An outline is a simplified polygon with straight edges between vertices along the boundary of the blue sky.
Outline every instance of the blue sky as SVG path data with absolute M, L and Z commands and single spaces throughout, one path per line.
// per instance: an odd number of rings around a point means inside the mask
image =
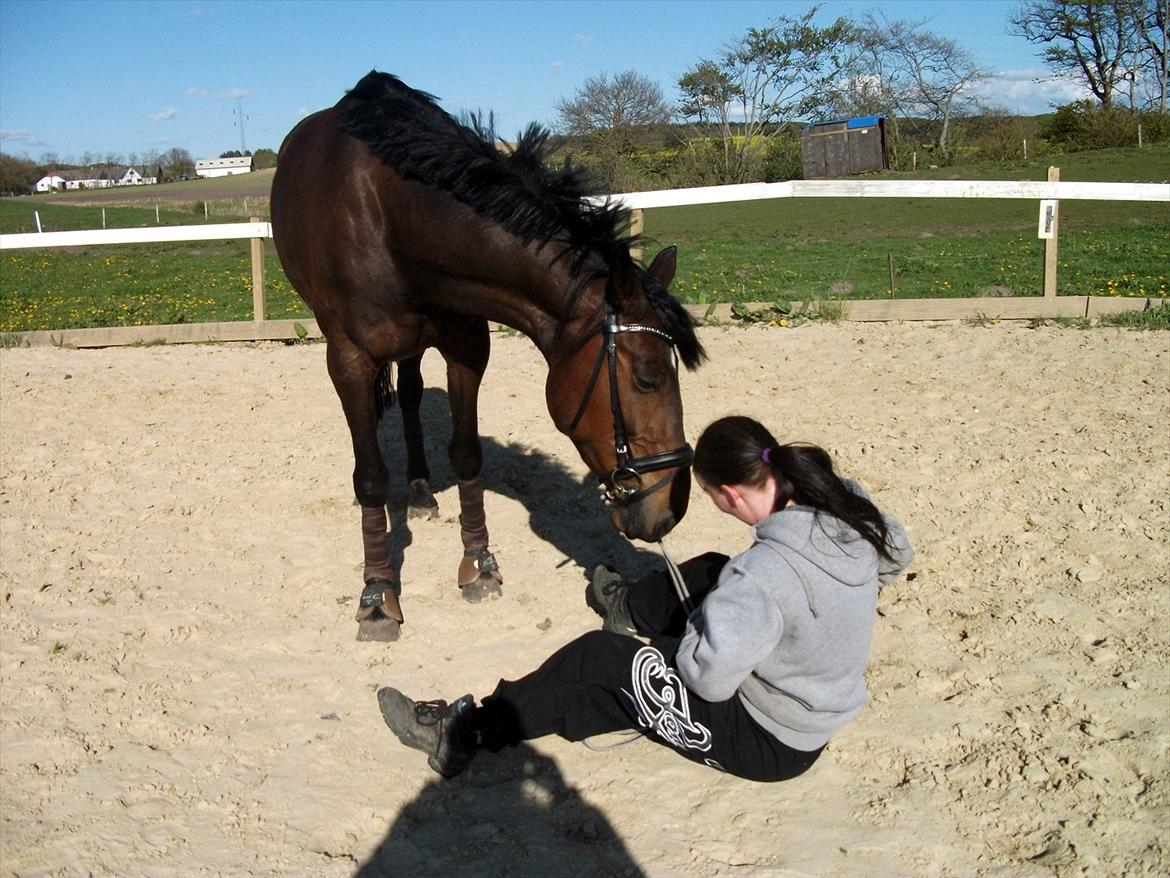
M 703 57 L 714 57 L 726 41 L 781 14 L 797 17 L 813 4 L 801 1 L 674 0 L 558 2 L 550 0 L 428 0 L 424 2 L 221 2 L 173 0 L 166 2 L 101 2 L 41 0 L 0 0 L 0 150 L 37 159 L 48 151 L 66 159 L 86 152 L 126 154 L 180 147 L 203 159 L 242 146 L 237 114 L 242 109 L 246 148 L 278 148 L 286 132 L 306 113 L 332 104 L 370 68 L 394 73 L 413 86 L 437 95 L 446 109 L 494 111 L 499 135 L 510 138 L 530 121 L 555 122 L 557 100 L 571 96 L 587 76 L 631 69 L 658 82 L 670 100 L 678 77 Z M 1068 82 L 1034 82 L 1048 76 L 1035 47 L 1005 31 L 1016 0 L 827 0 L 818 18 L 822 21 L 874 11 L 892 20 L 932 19 L 926 28 L 968 48 L 983 66 L 1000 74 L 987 88 L 995 103 L 1014 113 L 1040 113 L 1080 95 Z

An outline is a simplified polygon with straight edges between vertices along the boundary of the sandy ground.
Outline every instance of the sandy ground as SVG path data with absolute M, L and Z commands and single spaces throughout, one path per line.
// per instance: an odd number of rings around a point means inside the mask
M 644 740 L 605 751 L 550 738 L 476 764 L 455 782 L 442 782 L 384 729 L 373 691 L 391 682 L 423 698 L 485 692 L 599 622 L 584 603 L 584 570 L 605 559 L 629 571 L 655 565 L 656 554 L 611 532 L 582 465 L 543 410 L 543 363 L 525 338 L 498 335 L 481 399 L 489 523 L 506 580 L 504 598 L 478 607 L 462 602 L 453 583 L 459 554 L 455 488 L 442 452 L 447 438 L 441 359 L 428 355 L 425 411 L 442 519 L 397 524 L 391 538 L 402 554 L 407 624 L 397 644 L 357 643 L 353 618 L 361 571 L 357 510 L 350 504 L 350 442 L 317 345 L 180 346 L 91 351 L 39 349 L 0 352 L 0 871 L 4 876 L 747 875 L 780 876 L 1040 876 L 1165 875 L 1170 868 L 1170 334 L 996 325 L 838 325 L 703 330 L 712 362 L 683 381 L 689 434 L 730 411 L 758 415 L 784 438 L 821 442 L 907 526 L 919 552 L 910 577 L 883 590 L 869 677 L 871 706 L 839 734 L 809 775 L 782 785 L 756 785 L 695 766 Z M 709 549 L 739 550 L 747 533 L 698 497 L 668 544 L 677 559 Z M 391 416 L 386 453 L 402 460 Z

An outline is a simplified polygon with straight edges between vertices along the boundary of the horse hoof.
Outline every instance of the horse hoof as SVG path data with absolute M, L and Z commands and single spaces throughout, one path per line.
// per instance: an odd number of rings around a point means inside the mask
M 359 602 L 359 607 L 355 617 L 359 624 L 356 640 L 360 641 L 395 642 L 400 637 L 400 626 L 404 619 L 398 597 L 401 587 L 399 583 L 395 583 L 383 578 L 373 578 L 367 582 Z
M 460 585 L 460 591 L 464 600 L 470 603 L 478 603 L 499 598 L 502 594 L 501 582 L 490 573 L 481 573 L 475 580 L 467 584 Z
M 439 508 L 427 480 L 423 479 L 415 479 L 408 484 L 408 519 L 437 519 L 439 515 Z
M 393 642 L 399 639 L 401 627 L 398 621 L 379 613 L 366 618 L 359 622 L 356 640 L 360 642 Z

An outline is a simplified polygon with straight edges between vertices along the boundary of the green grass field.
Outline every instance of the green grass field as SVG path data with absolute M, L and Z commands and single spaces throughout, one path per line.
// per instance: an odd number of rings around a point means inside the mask
M 685 302 L 778 302 L 889 297 L 889 264 L 895 269 L 895 295 L 900 298 L 1040 294 L 1044 245 L 1036 236 L 1038 204 L 1019 200 L 789 199 L 647 210 L 646 234 L 662 245 L 679 244 L 679 271 L 673 289 Z M 6 251 L 0 259 L 0 332 L 251 319 L 252 311 L 249 247 L 246 241 Z M 1063 295 L 1167 296 L 1170 259 L 1170 207 L 1164 203 L 1062 202 L 1058 287 Z M 38 210 L 44 230 L 101 228 L 104 204 L 107 228 L 204 223 L 203 199 L 214 198 L 221 213 L 208 212 L 213 223 L 247 219 L 242 198 L 249 198 L 248 213 L 265 213 L 271 172 L 149 188 L 138 205 L 114 205 L 116 192 L 0 200 L 0 233 L 34 231 L 33 211 Z M 1048 163 L 1060 164 L 1062 180 L 1164 181 L 1170 168 L 1165 144 L 1143 149 L 1105 150 L 1031 162 L 993 163 L 889 175 L 894 178 L 1044 179 Z M 309 316 L 282 273 L 270 241 L 266 242 L 267 314 L 272 318 Z M 647 258 L 659 248 L 648 245 Z
M 249 241 L 223 241 L 6 251 L 0 259 L 0 332 L 51 329 L 205 322 L 252 319 L 252 285 Z M 102 228 L 102 207 L 97 205 L 65 205 L 24 198 L 0 200 L 0 232 L 9 233 L 36 231 L 31 211 L 38 211 L 43 231 Z M 128 228 L 161 225 L 188 225 L 205 222 L 200 203 L 194 213 L 187 205 L 163 202 L 156 215 L 155 207 L 105 206 L 106 228 Z M 286 280 L 270 240 L 265 243 L 266 311 L 268 318 L 309 317 L 309 311 Z M 220 215 L 205 220 L 210 222 L 243 221 L 248 217 Z
M 1044 246 L 1037 236 L 1039 205 L 1034 201 L 985 199 L 788 199 L 647 210 L 645 232 L 659 244 L 679 244 L 680 266 L 675 291 L 690 302 L 729 302 L 877 298 L 889 297 L 889 263 L 894 262 L 896 297 L 919 298 L 997 294 L 1037 295 L 1042 292 Z M 1058 287 L 1061 294 L 1086 295 L 1166 296 L 1170 261 L 1170 204 L 1066 201 L 1061 204 Z M 1165 144 L 1145 149 L 1115 149 L 1061 156 L 1040 161 L 987 163 L 887 175 L 891 179 L 1045 180 L 1048 164 L 1059 164 L 1064 181 L 1162 182 L 1170 175 L 1170 156 Z

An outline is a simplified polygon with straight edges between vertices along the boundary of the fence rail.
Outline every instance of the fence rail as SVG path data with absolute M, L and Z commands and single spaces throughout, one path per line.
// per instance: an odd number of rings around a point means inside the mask
M 765 199 L 814 197 L 823 198 L 963 198 L 1040 200 L 1051 199 L 1170 202 L 1170 183 L 1113 183 L 1022 181 L 904 180 L 804 180 L 775 183 L 755 183 L 629 193 L 610 196 L 632 209 L 643 209 Z
M 144 243 L 220 240 L 272 237 L 271 226 L 268 222 L 254 221 L 243 223 L 168 226 L 24 233 L 0 235 L 0 251 L 7 250 Z
M 1056 206 L 1061 199 L 1153 202 L 1170 203 L 1170 183 L 1105 183 L 1059 182 L 1057 169 L 1051 168 L 1048 181 L 869 180 L 825 180 L 758 183 L 617 194 L 603 197 L 618 201 L 633 211 L 633 231 L 641 232 L 644 209 L 781 198 L 941 198 L 1026 199 L 1040 202 L 1040 236 L 1046 239 L 1045 298 L 848 301 L 841 303 L 846 320 L 932 320 L 982 316 L 1007 319 L 1086 316 L 1149 307 L 1164 300 L 1143 298 L 1125 301 L 1083 296 L 1055 297 L 1055 258 L 1058 223 Z M 0 251 L 7 250 L 143 243 L 243 239 L 251 239 L 254 320 L 172 326 L 142 326 L 13 333 L 21 344 L 49 344 L 93 347 L 150 342 L 284 339 L 320 335 L 315 321 L 266 320 L 264 295 L 263 240 L 272 237 L 271 224 L 256 217 L 245 223 L 28 233 L 0 235 Z M 693 313 L 703 316 L 709 309 L 690 306 Z

